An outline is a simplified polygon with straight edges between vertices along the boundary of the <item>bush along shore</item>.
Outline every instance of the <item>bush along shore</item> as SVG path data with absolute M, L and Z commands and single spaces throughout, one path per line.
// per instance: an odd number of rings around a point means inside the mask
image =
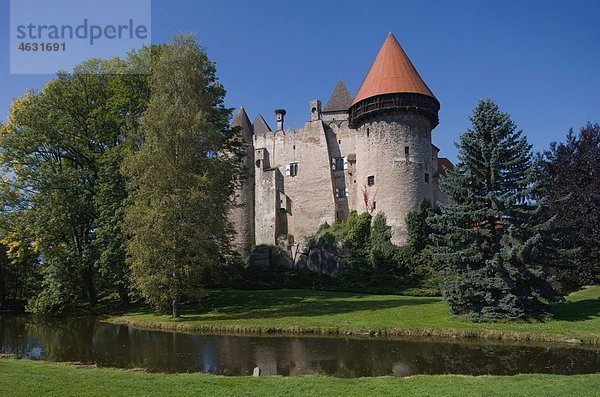
M 104 321 L 117 324 L 125 324 L 139 328 L 190 331 L 232 333 L 346 335 L 383 336 L 429 336 L 459 338 L 483 338 L 519 341 L 537 341 L 600 345 L 600 286 L 585 288 L 568 296 L 564 302 L 554 304 L 551 308 L 551 316 L 541 320 L 501 322 L 474 322 L 450 316 L 447 305 L 439 297 L 419 297 L 297 290 L 240 291 L 234 290 L 212 291 L 201 304 L 184 306 L 181 312 L 182 317 L 174 320 L 167 315 L 161 315 L 147 309 L 105 318 Z
M 138 371 L 30 361 L 26 360 L 0 359 L 0 394 L 7 397 L 18 396 L 101 396 L 228 395 L 260 396 L 271 395 L 302 396 L 363 396 L 367 395 L 424 396 L 442 395 L 447 396 L 559 396 L 574 395 L 583 397 L 596 395 L 600 381 L 600 374 L 567 376 L 534 374 L 510 376 L 485 376 L 421 375 L 404 378 L 384 377 L 344 379 L 320 376 L 280 377 L 227 377 L 196 373 L 176 374 L 148 373 Z

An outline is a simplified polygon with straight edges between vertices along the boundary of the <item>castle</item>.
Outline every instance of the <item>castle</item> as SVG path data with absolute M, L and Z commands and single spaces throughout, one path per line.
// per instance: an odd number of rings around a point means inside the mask
M 260 114 L 252 124 L 244 109 L 240 108 L 232 123 L 239 131 L 248 148 L 245 163 L 250 176 L 236 191 L 236 200 L 243 205 L 234 209 L 230 217 L 236 228 L 234 246 L 245 256 L 254 246 L 262 244 L 275 245 L 280 238 L 293 239 L 298 243 L 315 233 L 320 225 L 346 219 L 350 211 L 384 212 L 393 234 L 392 241 L 399 245 L 406 240 L 405 216 L 424 200 L 434 203 L 448 200 L 438 188 L 438 177 L 453 166 L 446 158 L 438 158 L 439 149 L 432 144 L 431 132 L 438 124 L 439 102 L 421 78 L 394 36 L 390 32 L 355 97 L 351 96 L 341 79 L 323 109 L 319 100 L 310 100 L 310 118 L 302 129 L 284 130 L 285 109 L 276 110 L 276 128 L 274 132 Z

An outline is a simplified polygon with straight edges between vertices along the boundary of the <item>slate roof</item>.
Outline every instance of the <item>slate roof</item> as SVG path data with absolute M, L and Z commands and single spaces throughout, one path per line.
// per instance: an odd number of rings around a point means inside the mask
M 323 112 L 336 112 L 347 111 L 352 103 L 352 97 L 342 79 L 340 79 L 337 83 L 328 101 L 323 110 Z
M 272 132 L 271 128 L 268 125 L 262 116 L 262 115 L 258 114 L 255 120 L 254 119 L 253 127 L 255 135 L 264 134 Z
M 251 124 L 247 114 L 244 108 L 240 107 L 238 111 L 231 124 L 232 127 L 240 127 L 243 135 L 252 135 L 253 128 Z
M 396 93 L 417 93 L 436 98 L 421 78 L 408 57 L 392 33 L 389 33 L 351 105 L 353 105 L 365 99 L 378 95 Z

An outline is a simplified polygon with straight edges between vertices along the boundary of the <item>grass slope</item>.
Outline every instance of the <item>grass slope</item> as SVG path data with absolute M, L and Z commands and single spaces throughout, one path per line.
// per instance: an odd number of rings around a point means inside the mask
M 578 339 L 591 344 L 600 344 L 600 285 L 586 288 L 570 295 L 565 301 L 552 307 L 552 319 L 541 321 L 494 323 L 474 323 L 451 317 L 448 313 L 448 306 L 438 297 L 414 297 L 300 290 L 238 291 L 212 291 L 209 299 L 202 305 L 183 308 L 181 320 L 174 321 L 166 315 L 158 315 L 150 311 L 140 311 L 108 318 L 108 322 L 129 324 L 137 327 L 208 331 L 231 332 L 351 334 L 376 333 L 383 335 L 428 335 L 462 337 L 482 337 L 515 340 L 530 340 L 561 341 L 568 339 Z
M 274 395 L 297 396 L 364 396 L 375 395 L 398 396 L 570 396 L 597 396 L 600 391 L 600 374 L 571 376 L 543 375 L 521 375 L 509 377 L 493 376 L 472 377 L 462 376 L 417 376 L 406 378 L 381 377 L 375 378 L 341 379 L 316 376 L 283 378 L 279 377 L 227 377 L 198 374 L 153 374 L 114 369 L 77 368 L 66 365 L 22 360 L 0 359 L 0 395 L 5 397 L 16 396 L 162 396 L 170 395 L 185 396 L 267 396 Z

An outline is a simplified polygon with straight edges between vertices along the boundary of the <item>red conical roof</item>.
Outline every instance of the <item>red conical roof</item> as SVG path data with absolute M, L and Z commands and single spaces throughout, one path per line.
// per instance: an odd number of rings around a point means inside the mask
M 396 93 L 416 93 L 425 95 L 436 98 L 421 78 L 404 51 L 392 33 L 389 33 L 352 103 L 353 105 L 365 99 L 378 95 Z

